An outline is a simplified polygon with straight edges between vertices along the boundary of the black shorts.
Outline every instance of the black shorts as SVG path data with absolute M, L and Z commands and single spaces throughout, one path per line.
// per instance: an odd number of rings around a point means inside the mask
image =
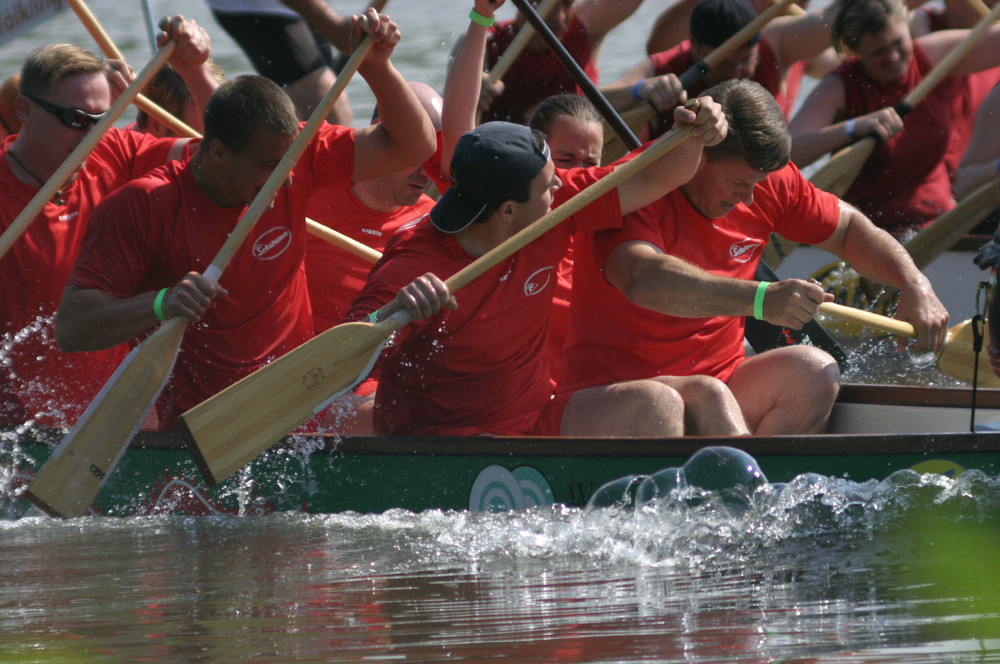
M 212 12 L 218 23 L 240 46 L 257 72 L 282 86 L 292 83 L 322 67 L 333 67 L 333 51 L 331 45 L 302 19 L 280 15 L 264 14 Z

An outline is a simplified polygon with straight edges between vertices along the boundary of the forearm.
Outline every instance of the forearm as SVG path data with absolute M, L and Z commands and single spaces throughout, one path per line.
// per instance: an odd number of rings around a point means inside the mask
M 158 292 L 153 291 L 126 298 L 117 298 L 97 289 L 85 289 L 70 285 L 65 291 L 56 316 L 55 329 L 56 340 L 60 348 L 67 352 L 100 350 L 113 347 L 132 339 L 160 322 L 154 312 L 154 301 Z
M 354 181 L 360 182 L 421 163 L 432 155 L 436 146 L 435 129 L 416 95 L 401 75 L 389 61 L 364 71 L 365 79 L 374 94 L 378 105 L 380 122 L 371 128 L 371 135 L 375 144 L 360 144 L 356 147 Z M 377 159 L 370 158 L 375 151 L 382 156 Z
M 207 60 L 198 67 L 175 68 L 187 86 L 196 109 L 198 118 L 202 117 L 207 102 L 212 93 L 219 87 L 220 83 L 213 70 L 212 60 Z
M 847 130 L 847 122 L 843 121 L 816 130 L 806 131 L 799 131 L 792 134 L 791 159 L 800 168 L 804 168 L 824 155 L 834 152 L 849 145 L 852 141 L 851 137 Z
M 687 140 L 646 167 L 641 171 L 619 185 L 619 198 L 622 217 L 652 203 L 663 196 L 686 183 L 693 177 L 699 166 L 703 151 L 703 145 L 697 141 Z
M 877 227 L 860 212 L 842 202 L 849 223 L 841 246 L 828 248 L 823 245 L 819 246 L 832 252 L 845 260 L 861 275 L 875 282 L 892 286 L 902 291 L 913 290 L 932 290 L 928 279 L 916 266 L 904 247 L 887 232 Z
M 352 22 L 350 17 L 338 15 L 324 0 L 282 0 L 283 4 L 294 10 L 315 30 L 333 45 L 341 53 L 351 53 L 350 39 L 352 31 Z
M 640 307 L 666 315 L 693 318 L 716 316 L 739 316 L 752 315 L 757 282 L 718 276 L 705 271 L 679 258 L 666 254 L 658 253 L 640 260 L 622 261 L 617 268 L 609 268 L 615 257 L 609 260 L 608 280 L 622 292 L 630 302 Z
M 470 20 L 467 32 L 457 50 L 449 68 L 443 92 L 442 123 L 442 136 L 444 147 L 441 164 L 446 167 L 449 162 L 452 149 L 462 135 L 476 126 L 476 110 L 480 102 L 484 64 L 484 56 L 489 28 Z

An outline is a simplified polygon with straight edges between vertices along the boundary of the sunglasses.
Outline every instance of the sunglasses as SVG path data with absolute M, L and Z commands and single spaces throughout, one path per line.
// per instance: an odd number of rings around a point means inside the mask
M 97 124 L 107 113 L 91 114 L 79 109 L 59 106 L 35 97 L 27 93 L 23 93 L 25 97 L 42 107 L 45 110 L 53 115 L 65 126 L 78 130 L 82 130 L 87 128 L 88 124 Z

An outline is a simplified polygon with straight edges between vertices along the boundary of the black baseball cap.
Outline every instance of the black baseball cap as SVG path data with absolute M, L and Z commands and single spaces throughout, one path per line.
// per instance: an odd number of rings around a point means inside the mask
M 456 145 L 450 164 L 452 183 L 431 210 L 430 218 L 435 227 L 444 232 L 455 233 L 464 229 L 485 211 L 494 209 L 507 200 L 511 199 L 528 186 L 548 162 L 550 151 L 546 143 L 540 150 L 530 127 L 501 121 L 483 123 L 462 136 Z
M 699 0 L 693 9 L 690 21 L 690 29 L 691 37 L 706 46 L 717 47 L 733 36 L 757 17 L 757 12 L 748 0 Z M 760 40 L 759 32 L 746 42 L 746 45 L 754 45 Z

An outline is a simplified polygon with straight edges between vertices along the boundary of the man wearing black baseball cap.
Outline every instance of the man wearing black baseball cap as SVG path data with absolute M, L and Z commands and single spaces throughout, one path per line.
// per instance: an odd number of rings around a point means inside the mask
M 430 220 L 400 231 L 390 241 L 381 261 L 373 268 L 366 287 L 354 302 L 349 319 L 381 320 L 405 307 L 416 321 L 403 327 L 382 360 L 374 412 L 374 431 L 381 435 L 678 436 L 684 433 L 684 403 L 677 390 L 661 382 L 640 380 L 593 387 L 571 393 L 555 394 L 546 342 L 557 268 L 574 232 L 619 227 L 625 195 L 614 189 L 465 285 L 456 299 L 437 275 L 453 275 L 544 215 L 551 208 L 564 177 L 575 191 L 615 167 L 556 170 L 542 136 L 525 126 L 491 121 L 460 136 L 450 162 L 452 184 L 429 214 Z M 746 432 L 741 420 L 733 423 L 731 433 Z M 680 109 L 689 122 L 695 120 L 690 110 Z
M 653 53 L 635 65 L 623 77 L 601 89 L 618 111 L 624 111 L 639 105 L 651 104 L 661 116 L 653 136 L 663 134 L 670 126 L 669 111 L 684 100 L 684 91 L 678 78 L 757 18 L 757 12 L 750 0 L 698 0 L 690 13 L 689 40 L 667 50 Z M 688 97 L 701 95 L 708 88 L 729 79 L 742 78 L 758 82 L 775 97 L 787 118 L 791 112 L 808 61 L 831 47 L 830 26 L 834 12 L 829 8 L 799 16 L 781 16 L 770 21 L 727 57 L 710 69 L 686 90 Z M 840 4 L 834 1 L 830 6 L 835 8 Z

